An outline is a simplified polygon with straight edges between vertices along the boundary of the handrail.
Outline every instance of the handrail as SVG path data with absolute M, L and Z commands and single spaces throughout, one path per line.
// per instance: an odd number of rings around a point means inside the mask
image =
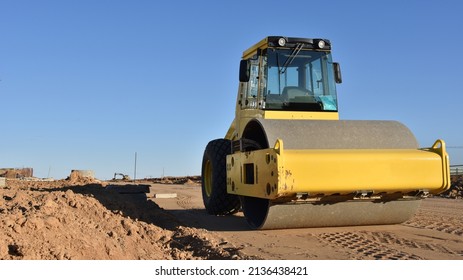
M 463 165 L 450 165 L 450 175 L 463 175 Z

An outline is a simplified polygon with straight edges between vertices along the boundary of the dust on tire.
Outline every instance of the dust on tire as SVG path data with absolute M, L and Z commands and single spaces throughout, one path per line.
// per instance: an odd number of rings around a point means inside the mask
M 214 215 L 230 215 L 239 211 L 240 207 L 239 197 L 231 194 L 227 194 L 226 177 L 226 156 L 231 153 L 231 141 L 226 139 L 217 139 L 209 142 L 204 152 L 202 164 L 202 192 L 203 200 L 207 213 Z

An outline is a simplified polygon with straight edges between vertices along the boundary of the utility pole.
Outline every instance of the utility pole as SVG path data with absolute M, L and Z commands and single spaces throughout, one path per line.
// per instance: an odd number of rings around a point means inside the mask
M 136 180 L 137 164 L 137 152 L 135 152 L 134 168 L 134 184 Z

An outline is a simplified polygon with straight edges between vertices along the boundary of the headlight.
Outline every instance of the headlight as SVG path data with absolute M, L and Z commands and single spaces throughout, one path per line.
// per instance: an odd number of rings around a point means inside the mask
M 280 38 L 278 41 L 278 45 L 282 47 L 285 46 L 286 42 L 285 38 Z
M 318 43 L 318 48 L 323 49 L 325 46 L 325 41 L 321 40 L 319 40 Z

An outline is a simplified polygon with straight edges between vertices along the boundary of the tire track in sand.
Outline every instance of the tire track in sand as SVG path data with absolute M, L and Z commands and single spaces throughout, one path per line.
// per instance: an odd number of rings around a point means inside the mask
M 462 217 L 463 211 L 463 203 L 459 200 L 452 200 L 436 198 L 430 198 L 423 201 L 419 209 L 412 219 L 406 221 L 403 225 L 415 228 L 428 229 L 455 235 L 460 237 L 463 236 L 463 221 Z
M 432 243 L 416 240 L 410 240 L 402 238 L 390 233 L 384 232 L 373 232 L 369 233 L 374 241 L 380 243 L 384 243 L 390 245 L 397 245 L 402 247 L 406 247 L 416 249 L 428 250 L 430 251 L 437 252 L 449 255 L 463 256 L 463 250 L 454 250 L 445 245 L 437 244 L 430 244 Z
M 336 232 L 334 233 L 322 233 L 317 236 L 321 241 L 326 242 L 332 245 L 344 248 L 352 251 L 353 255 L 353 259 L 366 259 L 389 260 L 417 260 L 422 259 L 419 256 L 398 250 L 386 246 L 380 242 L 373 239 L 375 238 L 370 238 L 361 233 L 345 232 Z
M 177 201 L 176 202 L 181 208 L 186 209 L 193 209 L 194 207 L 192 205 L 192 196 L 182 195 L 181 195 L 177 197 Z
M 460 222 L 460 226 L 451 223 L 445 222 L 441 222 L 433 221 L 426 223 L 420 222 L 422 221 L 412 221 L 414 220 L 404 223 L 404 225 L 417 228 L 429 229 L 436 230 L 438 231 L 456 235 L 459 236 L 463 236 L 463 223 Z M 456 221 L 457 223 L 458 225 L 458 221 Z

